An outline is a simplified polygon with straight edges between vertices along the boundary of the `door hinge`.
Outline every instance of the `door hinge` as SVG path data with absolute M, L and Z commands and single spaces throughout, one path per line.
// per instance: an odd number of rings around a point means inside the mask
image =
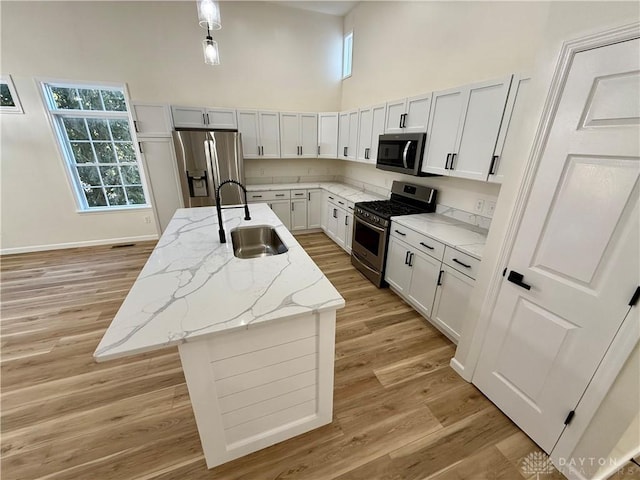
M 564 422 L 564 425 L 569 425 L 573 418 L 575 414 L 575 411 L 573 410 L 571 411 L 570 411 L 566 418 Z
M 635 291 L 630 300 L 628 304 L 628 306 L 632 307 L 636 305 L 640 297 L 640 286 L 638 286 Z

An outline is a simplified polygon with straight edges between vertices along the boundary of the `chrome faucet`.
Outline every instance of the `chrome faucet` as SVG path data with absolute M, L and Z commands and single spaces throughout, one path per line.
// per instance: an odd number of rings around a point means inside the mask
M 248 206 L 247 197 L 247 191 L 245 186 L 239 182 L 235 180 L 225 180 L 216 188 L 215 193 L 217 214 L 219 226 L 219 237 L 221 243 L 226 243 L 226 238 L 223 226 L 222 215 L 222 210 L 225 209 L 242 208 L 240 207 L 222 207 L 221 204 L 220 189 L 226 184 L 234 184 L 239 186 L 243 190 L 244 194 L 244 200 L 245 220 L 251 220 Z

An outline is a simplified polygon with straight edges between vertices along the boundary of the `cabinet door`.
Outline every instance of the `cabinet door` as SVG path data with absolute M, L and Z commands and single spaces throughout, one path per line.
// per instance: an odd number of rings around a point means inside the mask
M 291 231 L 302 230 L 307 230 L 307 198 L 306 197 L 299 199 L 291 199 Z
M 526 108 L 527 95 L 531 78 L 526 77 L 514 76 L 509 93 L 503 121 L 501 125 L 497 143 L 488 174 L 488 181 L 494 183 L 502 183 L 504 179 L 504 166 L 502 160 L 504 150 L 509 151 L 511 145 L 515 145 L 515 142 L 508 140 L 514 136 L 509 137 L 510 130 L 512 126 L 521 124 L 524 120 L 527 113 Z
M 427 130 L 427 126 L 431 103 L 431 94 L 427 94 L 410 98 L 407 99 L 406 108 L 406 117 L 403 123 L 403 131 L 407 133 L 425 133 Z
M 167 105 L 138 103 L 133 102 L 132 105 L 132 112 L 134 120 L 134 127 L 139 137 L 144 137 L 148 136 L 157 137 L 166 137 L 171 136 L 172 127 L 170 110 Z
M 206 112 L 204 108 L 196 107 L 187 107 L 171 106 L 174 127 L 185 128 L 202 128 L 206 127 Z
M 380 105 L 373 107 L 373 116 L 370 149 L 367 156 L 367 161 L 370 163 L 375 164 L 377 159 L 378 144 L 380 135 L 384 134 L 386 109 L 384 105 Z
M 345 231 L 346 229 L 345 238 L 345 247 L 348 252 L 351 253 L 352 240 L 353 236 L 353 215 L 348 209 L 345 213 Z
M 465 90 L 461 89 L 454 89 L 434 93 L 433 97 L 427 137 L 427 141 L 422 168 L 422 172 L 448 175 L 447 164 L 448 160 L 455 151 L 456 141 L 462 118 L 466 95 Z
M 281 156 L 284 158 L 290 158 L 299 157 L 300 138 L 299 131 L 299 113 L 280 112 L 280 137 L 281 141 L 280 145 L 281 151 Z
M 451 163 L 449 174 L 453 176 L 477 180 L 486 180 L 494 153 L 504 113 L 512 76 L 497 80 L 479 83 L 470 86 L 468 92 L 466 110 L 456 150 L 457 154 Z
M 207 125 L 209 128 L 224 129 L 237 129 L 236 111 L 233 109 L 215 108 L 206 110 Z
M 259 158 L 260 154 L 259 145 L 258 111 L 242 110 L 237 110 L 237 117 L 238 129 L 241 134 L 243 151 L 244 158 Z
M 320 189 L 308 190 L 307 217 L 307 225 L 309 229 L 325 227 L 322 223 L 322 209 L 323 205 L 322 200 L 322 190 Z
M 291 211 L 290 200 L 279 200 L 270 202 L 270 206 L 273 211 L 283 223 L 287 229 L 291 230 Z
M 338 226 L 338 209 L 332 202 L 328 201 L 326 202 L 327 208 L 327 234 L 331 237 L 335 242 L 337 238 Z
M 441 284 L 438 288 L 436 293 L 432 315 L 430 316 L 435 325 L 457 345 L 464 326 L 464 321 L 468 304 L 474 285 L 474 281 L 470 278 L 454 270 L 446 265 L 442 265 L 443 273 L 441 279 Z
M 406 112 L 406 99 L 402 99 L 392 102 L 388 102 L 386 106 L 385 133 L 402 133 L 404 130 L 400 127 L 401 123 L 402 117 Z
M 408 292 L 408 297 L 424 315 L 431 316 L 438 280 L 441 264 L 441 262 L 428 255 L 424 255 L 415 253 L 410 256 L 409 262 L 412 269 L 412 274 L 410 286 Z
M 319 146 L 318 155 L 319 158 L 338 158 L 338 135 L 339 113 L 320 113 L 318 120 L 318 142 Z
M 371 143 L 373 124 L 373 107 L 359 109 L 358 117 L 359 115 L 358 124 L 358 144 L 356 156 L 356 159 L 360 161 L 366 161 L 371 149 Z
M 356 159 L 357 146 L 358 128 L 358 111 L 353 111 L 349 113 L 349 140 L 347 146 L 347 159 L 354 160 Z
M 347 156 L 347 152 L 349 144 L 350 112 L 342 112 L 339 116 L 339 125 L 338 148 L 338 158 L 345 159 Z
M 408 254 L 412 251 L 407 245 L 393 237 L 390 237 L 386 262 L 386 267 L 385 280 L 399 292 L 404 292 L 408 289 L 411 279 L 411 268 L 407 263 Z
M 259 122 L 259 135 L 261 150 L 261 158 L 280 158 L 280 143 L 279 120 L 279 112 L 258 112 Z
M 165 230 L 176 210 L 183 207 L 173 143 L 172 138 L 160 138 L 141 140 L 142 150 L 149 182 L 151 187 L 152 201 L 161 232 Z
M 341 208 L 337 208 L 336 211 L 337 217 L 336 221 L 337 225 L 336 230 L 336 243 L 345 250 L 346 248 L 346 216 L 345 211 Z
M 318 118 L 317 114 L 301 113 L 299 116 L 299 133 L 301 152 L 301 157 L 310 158 L 318 158 Z

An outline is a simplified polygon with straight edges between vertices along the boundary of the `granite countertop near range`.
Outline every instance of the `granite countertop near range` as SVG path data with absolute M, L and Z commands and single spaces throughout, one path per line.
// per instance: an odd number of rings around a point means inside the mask
M 370 192 L 364 191 L 355 187 L 346 184 L 335 182 L 308 182 L 304 183 L 262 184 L 247 185 L 247 191 L 261 191 L 284 190 L 309 189 L 320 188 L 339 196 L 353 203 L 367 201 L 386 199 L 386 197 Z
M 249 205 L 252 220 L 245 222 L 243 208 L 222 210 L 227 243 L 219 242 L 216 207 L 205 207 L 177 210 L 93 355 L 96 360 L 102 361 L 158 349 L 186 342 L 200 340 L 207 336 L 299 315 L 344 308 L 345 301 L 292 235 L 267 205 L 261 203 Z M 234 256 L 230 232 L 233 228 L 259 225 L 273 226 L 288 250 L 285 254 L 252 259 L 241 259 Z
M 420 214 L 392 217 L 392 221 L 398 224 L 430 237 L 461 252 L 481 260 L 488 232 L 487 230 L 459 221 L 443 215 L 432 213 Z

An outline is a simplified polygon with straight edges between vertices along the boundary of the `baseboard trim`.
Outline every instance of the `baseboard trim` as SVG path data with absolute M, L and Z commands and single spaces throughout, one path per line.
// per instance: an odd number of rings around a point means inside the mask
M 0 249 L 0 255 L 6 255 L 37 252 L 51 250 L 74 248 L 105 245 L 127 243 L 132 243 L 146 241 L 156 240 L 159 238 L 157 234 L 139 236 L 103 239 L 77 242 L 71 242 L 55 244 L 38 245 Z
M 468 379 L 465 373 L 465 368 L 455 357 L 451 359 L 450 363 L 450 367 L 460 376 L 467 382 L 471 382 L 471 379 Z

